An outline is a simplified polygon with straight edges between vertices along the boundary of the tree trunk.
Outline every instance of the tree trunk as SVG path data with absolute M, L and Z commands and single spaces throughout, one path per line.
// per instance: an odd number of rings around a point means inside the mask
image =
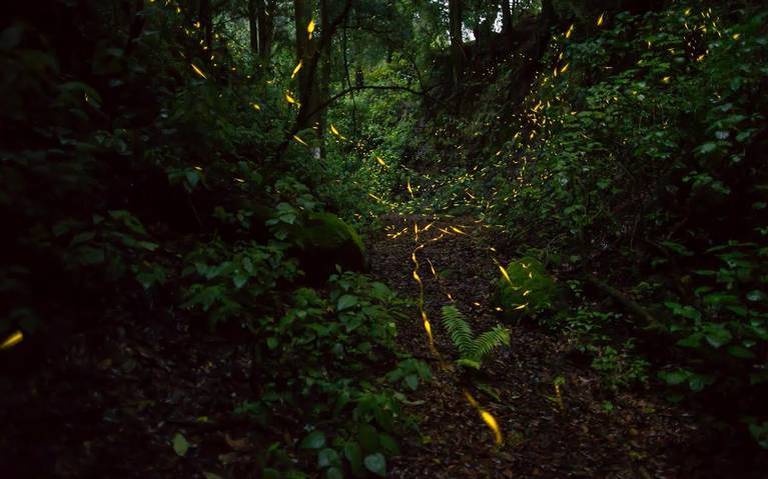
M 539 20 L 539 25 L 537 43 L 537 56 L 540 57 L 543 53 L 544 49 L 550 38 L 550 29 L 556 22 L 556 15 L 552 1 L 553 0 L 542 0 L 542 8 Z
M 322 43 L 324 47 L 320 54 L 320 83 L 319 87 L 320 105 L 327 101 L 330 95 L 331 52 L 332 46 L 331 39 L 326 36 L 330 34 L 330 18 L 328 10 L 328 0 L 320 0 L 320 15 Z M 320 157 L 325 159 L 325 137 L 327 129 L 327 112 L 325 108 L 319 114 L 318 136 L 320 144 Z
M 510 8 L 510 0 L 501 0 L 502 22 L 502 34 L 507 34 L 511 31 L 512 25 L 512 16 Z
M 464 56 L 462 33 L 462 0 L 448 0 L 449 14 L 449 29 L 451 48 L 451 60 L 454 86 L 460 85 L 463 70 Z
M 213 30 L 213 23 L 212 19 L 213 17 L 211 7 L 210 0 L 200 0 L 199 9 L 199 16 L 204 35 L 204 44 L 209 52 L 212 52 Z
M 269 68 L 271 61 L 271 55 L 272 41 L 274 34 L 274 18 L 276 7 L 275 0 L 251 0 L 256 2 L 259 37 L 258 39 L 259 47 L 259 54 L 261 61 L 261 66 L 266 69 Z
M 311 7 L 306 0 L 294 0 L 294 15 L 296 34 L 296 44 L 297 64 L 300 60 L 303 66 L 298 73 L 298 94 L 300 105 L 297 121 L 299 129 L 305 129 L 313 126 L 318 120 L 317 107 L 320 103 L 317 84 L 314 80 L 317 63 L 311 60 L 317 47 L 317 42 L 313 35 L 311 39 L 306 28 L 312 19 L 312 12 Z
M 248 18 L 250 38 L 250 43 L 251 51 L 254 56 L 258 54 L 259 50 L 259 34 L 257 20 L 257 1 L 261 0 L 248 0 Z

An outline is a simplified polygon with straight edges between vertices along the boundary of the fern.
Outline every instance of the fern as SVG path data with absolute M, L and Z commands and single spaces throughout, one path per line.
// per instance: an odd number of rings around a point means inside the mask
M 470 326 L 466 321 L 462 313 L 454 305 L 449 305 L 442 308 L 442 321 L 453 343 L 457 348 L 461 356 L 470 356 L 472 352 L 473 342 L 473 334 Z
M 483 358 L 494 350 L 502 345 L 509 345 L 510 338 L 508 330 L 498 325 L 492 329 L 481 334 L 473 341 L 473 356 L 477 358 Z
M 461 312 L 454 305 L 447 305 L 442 308 L 442 322 L 450 337 L 460 354 L 460 359 L 456 362 L 460 365 L 480 369 L 483 359 L 494 350 L 502 345 L 509 345 L 509 333 L 507 329 L 497 325 L 493 329 L 484 332 L 475 338 L 470 326 Z

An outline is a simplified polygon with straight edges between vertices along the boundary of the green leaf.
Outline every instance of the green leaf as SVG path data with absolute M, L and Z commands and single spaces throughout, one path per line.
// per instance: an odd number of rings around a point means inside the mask
M 349 462 L 353 470 L 353 471 L 359 469 L 362 465 L 362 450 L 358 442 L 350 441 L 345 444 L 344 450 L 344 454 L 346 458 Z
M 379 453 L 375 453 L 365 457 L 364 462 L 367 469 L 371 472 L 381 477 L 386 477 L 386 460 L 383 454 Z
M 663 371 L 659 373 L 659 377 L 663 380 L 668 384 L 673 385 L 678 385 L 682 383 L 688 379 L 692 374 L 688 371 L 679 369 L 672 371 Z
M 299 447 L 303 449 L 319 449 L 323 447 L 326 442 L 326 438 L 323 432 L 317 430 L 312 432 L 303 439 L 300 444 Z
M 400 455 L 400 449 L 398 444 L 396 440 L 391 436 L 387 434 L 380 434 L 379 438 L 383 452 L 390 456 Z
M 472 360 L 463 358 L 458 360 L 457 359 L 456 363 L 461 366 L 468 367 L 478 370 L 481 368 L 481 364 L 479 362 Z
M 704 336 L 702 333 L 696 332 L 680 340 L 676 344 L 682 347 L 697 348 L 701 346 L 701 342 Z
M 364 451 L 371 452 L 378 450 L 379 444 L 378 434 L 376 428 L 366 423 L 361 423 L 358 428 L 358 439 Z
M 78 253 L 79 259 L 81 264 L 86 265 L 93 265 L 103 263 L 105 259 L 105 252 L 103 248 L 96 248 L 89 246 L 84 246 L 78 249 Z
M 245 274 L 240 273 L 236 273 L 233 277 L 233 283 L 237 289 L 239 289 L 244 285 L 245 285 L 248 280 L 249 276 Z
M 763 301 L 766 299 L 766 295 L 764 292 L 757 290 L 751 290 L 753 291 L 749 291 L 746 295 L 746 298 L 750 301 L 756 302 L 759 301 Z
M 717 147 L 716 143 L 711 142 L 707 142 L 699 146 L 697 149 L 700 154 L 707 154 L 712 152 L 716 150 L 718 148 Z
M 410 374 L 405 377 L 405 382 L 410 389 L 414 391 L 418 388 L 419 379 L 417 375 L 414 374 Z
M 337 303 L 337 310 L 340 311 L 347 309 L 354 306 L 358 304 L 358 300 L 357 296 L 345 294 L 340 297 Z
M 341 470 L 337 467 L 332 467 L 327 470 L 325 475 L 326 479 L 343 479 L 343 474 Z
M 738 345 L 730 345 L 727 349 L 728 353 L 733 356 L 739 358 L 746 359 L 750 359 L 755 357 L 754 353 L 748 349 L 742 346 Z
M 273 350 L 277 348 L 279 344 L 279 340 L 277 338 L 273 337 L 269 337 L 268 339 L 267 337 L 267 345 L 269 349 Z
M 335 466 L 340 466 L 341 462 L 338 453 L 334 449 L 326 448 L 319 451 L 318 456 L 318 467 L 322 469 L 325 468 Z
M 182 434 L 177 432 L 174 436 L 172 442 L 173 448 L 177 455 L 183 457 L 185 456 L 189 449 L 190 445 L 186 439 Z
M 281 476 L 279 471 L 275 469 L 271 468 L 263 468 L 261 477 L 264 479 L 280 479 Z
M 706 340 L 715 348 L 718 348 L 731 341 L 732 335 L 729 330 L 722 325 L 714 323 L 710 323 L 705 326 L 704 331 Z
M 695 374 L 690 377 L 688 384 L 691 390 L 695 392 L 701 391 L 707 385 L 711 384 L 714 380 L 709 376 L 699 374 Z

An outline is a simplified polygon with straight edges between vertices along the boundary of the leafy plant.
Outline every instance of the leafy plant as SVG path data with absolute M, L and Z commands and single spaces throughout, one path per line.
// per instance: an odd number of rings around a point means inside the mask
M 471 327 L 462 313 L 454 305 L 447 305 L 442 307 L 442 322 L 460 355 L 457 364 L 479 370 L 484 359 L 496 349 L 503 345 L 509 345 L 509 333 L 507 329 L 499 325 L 490 330 L 484 332 L 475 337 Z

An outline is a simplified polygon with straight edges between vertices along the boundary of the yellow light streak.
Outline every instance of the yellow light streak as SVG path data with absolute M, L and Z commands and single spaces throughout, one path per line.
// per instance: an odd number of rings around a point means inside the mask
M 22 331 L 17 330 L 5 339 L 0 346 L 0 350 L 8 349 L 20 343 L 24 338 Z
M 207 81 L 207 77 L 200 68 L 193 64 L 191 64 L 192 69 L 200 76 L 204 79 L 206 79 Z
M 311 19 L 307 27 L 308 38 L 312 40 L 312 36 L 315 29 L 315 23 L 314 19 Z
M 491 413 L 481 408 L 479 404 L 468 391 L 464 390 L 465 397 L 472 407 L 476 409 L 481 418 L 492 431 L 494 435 L 495 443 L 498 445 L 502 443 L 503 439 L 501 431 L 497 421 Z
M 294 79 L 295 77 L 301 69 L 303 65 L 303 60 L 300 60 L 294 69 L 291 75 L 291 79 Z

